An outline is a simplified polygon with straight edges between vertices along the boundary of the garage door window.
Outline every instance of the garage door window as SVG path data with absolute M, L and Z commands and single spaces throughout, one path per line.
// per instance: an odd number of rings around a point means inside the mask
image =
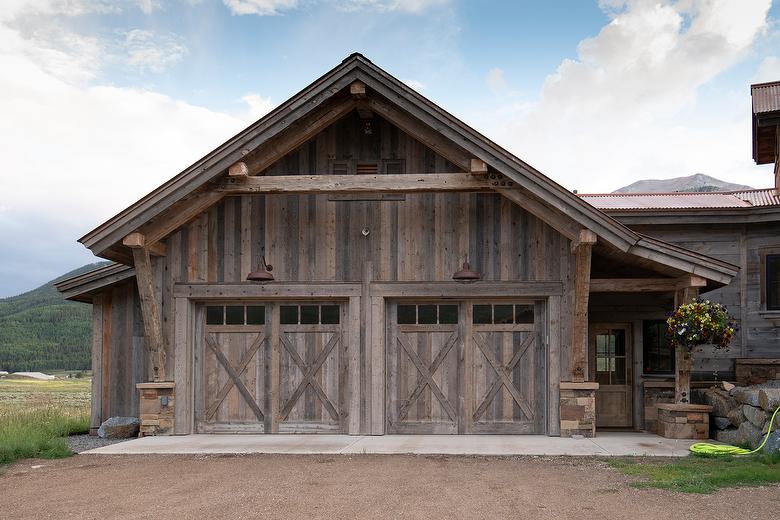
M 215 305 L 206 306 L 206 321 L 207 325 L 265 325 L 265 306 L 261 305 Z
M 397 324 L 417 324 L 425 325 L 442 324 L 458 324 L 458 305 L 452 304 L 444 304 L 440 305 L 432 304 L 400 304 L 397 308 Z
M 487 304 L 477 304 L 473 306 L 473 324 L 530 324 L 534 323 L 534 309 L 532 305 L 525 305 L 497 304 L 493 305 Z
M 340 307 L 337 305 L 325 305 L 303 304 L 301 305 L 284 305 L 280 306 L 280 323 L 284 325 L 294 325 L 339 324 L 340 318 Z

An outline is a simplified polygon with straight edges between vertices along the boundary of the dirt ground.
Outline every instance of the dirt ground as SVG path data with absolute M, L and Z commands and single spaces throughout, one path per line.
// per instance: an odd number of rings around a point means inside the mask
M 364 518 L 457 518 L 480 519 L 515 518 L 531 519 L 584 518 L 643 520 L 720 518 L 763 519 L 774 518 L 780 508 L 780 487 L 771 487 L 722 490 L 712 495 L 698 495 L 629 488 L 630 479 L 599 460 L 543 457 L 497 458 L 398 456 L 299 456 L 271 455 L 225 456 L 112 456 L 80 455 L 67 459 L 51 461 L 26 460 L 9 467 L 0 478 L 0 518 L 134 518 L 202 519 L 207 518 L 290 518 L 313 519 Z

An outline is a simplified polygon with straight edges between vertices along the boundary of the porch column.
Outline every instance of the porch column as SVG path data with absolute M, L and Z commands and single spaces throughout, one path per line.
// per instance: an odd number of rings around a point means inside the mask
M 588 307 L 590 288 L 592 246 L 597 242 L 595 233 L 586 229 L 580 231 L 578 240 L 572 242 L 572 251 L 574 252 L 576 269 L 575 280 L 574 315 L 572 329 L 570 362 L 571 382 L 584 382 L 587 378 L 588 324 Z
M 136 276 L 136 280 L 140 298 L 146 347 L 150 351 L 154 374 L 154 381 L 165 381 L 165 355 L 160 314 L 157 300 L 154 289 L 154 281 L 150 257 L 150 248 L 146 247 L 145 235 L 139 233 L 132 233 L 123 239 L 123 244 L 132 249 Z
M 690 381 L 692 366 L 692 357 L 691 353 L 678 347 L 675 351 L 675 403 L 680 404 L 690 404 Z M 681 305 L 695 301 L 698 296 L 698 287 L 706 284 L 706 280 L 699 277 L 692 276 L 681 279 L 676 289 L 674 301 L 675 309 Z

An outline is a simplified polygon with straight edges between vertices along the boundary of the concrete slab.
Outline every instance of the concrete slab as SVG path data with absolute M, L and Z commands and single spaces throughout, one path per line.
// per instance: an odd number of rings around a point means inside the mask
M 369 436 L 280 434 L 272 435 L 240 435 L 222 434 L 146 437 L 90 450 L 82 454 L 344 454 L 399 454 L 509 456 L 525 455 L 584 456 L 650 456 L 679 457 L 688 455 L 688 447 L 696 441 L 667 439 L 652 434 L 627 432 L 623 433 L 603 433 L 593 439 L 573 439 L 531 435 L 523 436 L 501 435 L 452 436 L 440 435 L 401 435 Z

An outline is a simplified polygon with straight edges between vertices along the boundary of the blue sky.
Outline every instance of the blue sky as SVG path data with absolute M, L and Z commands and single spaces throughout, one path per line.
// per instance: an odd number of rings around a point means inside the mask
M 0 173 L 0 240 L 9 245 L 0 251 L 0 297 L 20 293 L 94 258 L 74 240 L 168 179 L 357 50 L 568 188 L 582 192 L 611 191 L 642 178 L 668 178 L 702 172 L 726 180 L 761 187 L 771 184 L 771 168 L 753 165 L 750 155 L 750 82 L 780 79 L 779 7 L 768 0 L 573 0 L 567 2 L 422 0 L 5 0 L 0 8 L 0 141 L 7 168 Z

